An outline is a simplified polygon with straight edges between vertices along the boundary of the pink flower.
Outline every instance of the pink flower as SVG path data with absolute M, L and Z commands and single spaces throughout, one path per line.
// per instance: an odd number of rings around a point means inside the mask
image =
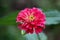
M 41 9 L 35 8 L 27 8 L 19 12 L 16 20 L 18 20 L 16 22 L 20 23 L 18 24 L 18 28 L 21 30 L 23 30 L 27 33 L 31 33 L 35 32 L 37 34 L 41 32 L 42 32 L 45 27 L 45 23 L 46 17 L 44 13 L 43 13 Z

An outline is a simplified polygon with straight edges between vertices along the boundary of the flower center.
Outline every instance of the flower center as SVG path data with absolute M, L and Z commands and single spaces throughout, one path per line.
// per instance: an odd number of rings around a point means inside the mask
M 29 16 L 30 21 L 32 21 L 36 18 L 32 15 Z

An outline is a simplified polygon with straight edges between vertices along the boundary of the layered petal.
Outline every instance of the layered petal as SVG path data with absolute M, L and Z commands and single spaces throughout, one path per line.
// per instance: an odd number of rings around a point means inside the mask
M 38 33 L 42 32 L 45 27 L 46 16 L 45 15 L 42 11 L 43 10 L 33 7 L 35 8 L 26 8 L 18 13 L 16 20 L 17 23 L 19 23 L 21 24 L 18 24 L 18 28 L 21 30 L 25 30 L 26 33 L 33 33 L 34 32 L 38 34 Z

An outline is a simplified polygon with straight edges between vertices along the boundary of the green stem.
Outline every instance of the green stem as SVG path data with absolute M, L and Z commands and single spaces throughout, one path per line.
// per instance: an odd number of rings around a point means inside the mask
M 37 34 L 37 36 L 38 40 L 40 40 L 39 34 Z

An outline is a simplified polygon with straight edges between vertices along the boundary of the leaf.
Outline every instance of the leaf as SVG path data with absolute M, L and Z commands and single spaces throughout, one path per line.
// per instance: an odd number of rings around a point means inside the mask
M 27 34 L 25 35 L 26 39 L 27 40 L 38 40 L 37 36 L 34 32 L 33 34 Z
M 47 40 L 47 37 L 43 32 L 39 34 L 41 40 Z
M 38 36 L 34 33 L 32 34 L 26 34 L 25 36 L 27 40 L 40 40 L 36 37 Z M 47 40 L 47 37 L 43 32 L 39 34 L 39 36 L 41 40 Z
M 49 17 L 60 17 L 60 12 L 56 10 L 49 10 L 45 12 L 46 16 Z
M 56 10 L 49 10 L 45 12 L 46 16 L 46 25 L 56 24 L 60 23 L 57 21 L 60 21 L 60 12 Z
M 15 25 L 16 23 L 16 17 L 18 13 L 18 11 L 14 12 L 8 14 L 10 15 L 7 15 L 2 18 L 0 18 L 0 25 Z
M 60 23 L 59 20 L 60 22 L 60 17 L 47 17 L 46 20 L 46 25 L 57 24 L 59 24 Z

